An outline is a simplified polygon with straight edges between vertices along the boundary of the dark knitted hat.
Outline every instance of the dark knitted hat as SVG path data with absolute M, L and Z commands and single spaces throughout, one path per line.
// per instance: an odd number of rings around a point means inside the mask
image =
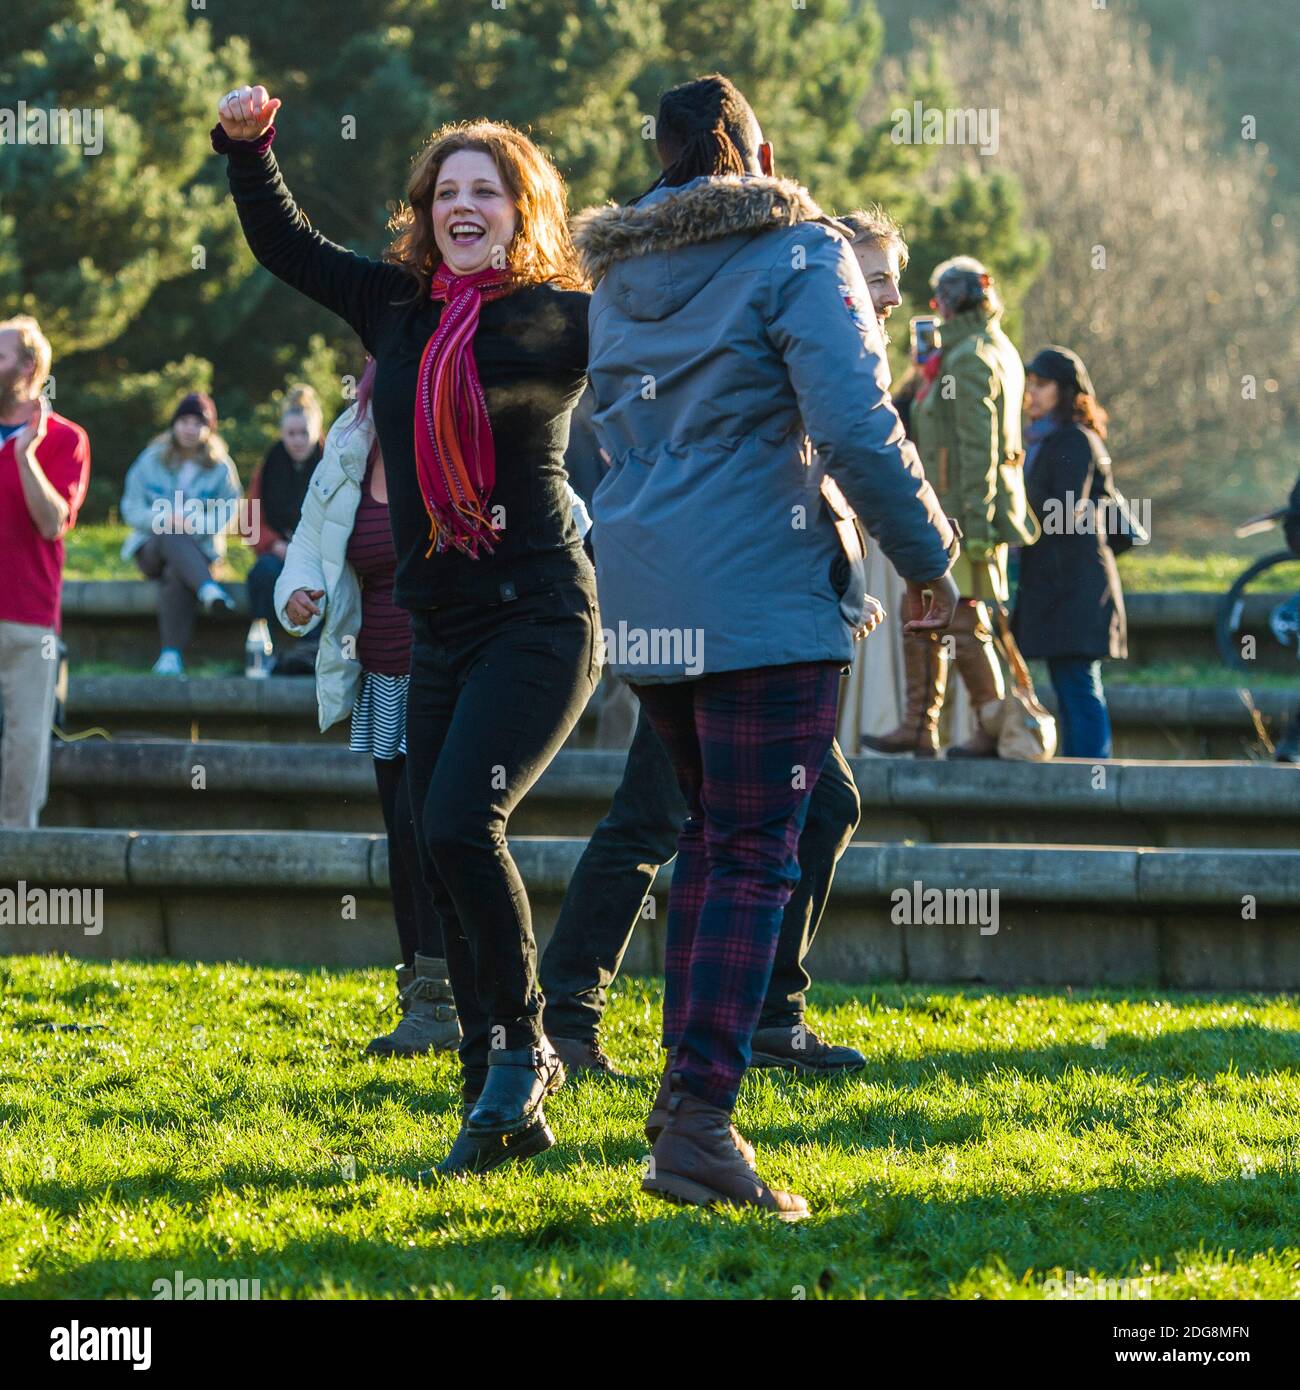
M 216 406 L 211 397 L 203 392 L 192 392 L 185 396 L 176 407 L 170 423 L 174 424 L 180 417 L 188 415 L 198 417 L 211 429 L 215 431 L 218 421 Z

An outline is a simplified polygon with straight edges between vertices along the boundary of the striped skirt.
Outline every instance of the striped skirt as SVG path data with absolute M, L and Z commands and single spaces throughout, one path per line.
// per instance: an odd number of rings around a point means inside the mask
M 409 675 L 399 676 L 364 671 L 358 696 L 351 715 L 350 745 L 351 751 L 364 752 L 379 760 L 390 760 L 406 754 L 406 716 Z

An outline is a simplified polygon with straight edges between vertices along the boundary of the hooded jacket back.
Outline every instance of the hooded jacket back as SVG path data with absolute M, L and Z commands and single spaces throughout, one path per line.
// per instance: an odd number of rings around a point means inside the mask
M 799 185 L 787 180 L 747 175 L 701 178 L 676 189 L 657 189 L 633 206 L 587 210 L 575 220 L 575 241 L 597 286 L 591 302 L 589 374 L 595 399 L 594 428 L 612 463 L 593 498 L 594 543 L 607 660 L 616 673 L 633 682 L 680 681 L 704 674 L 815 660 L 849 661 L 853 650 L 853 604 L 841 602 L 847 566 L 821 486 L 827 474 L 904 578 L 929 581 L 948 571 L 952 533 L 891 404 L 884 344 L 864 280 L 849 244 Z

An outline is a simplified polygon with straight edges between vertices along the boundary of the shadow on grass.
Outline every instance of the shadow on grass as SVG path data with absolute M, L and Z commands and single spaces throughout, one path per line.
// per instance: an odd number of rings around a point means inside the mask
M 1238 1075 L 1266 1075 L 1281 1069 L 1300 1068 L 1300 1032 L 1256 1027 L 1231 1028 L 1195 1028 L 1172 1031 L 1147 1038 L 1109 1030 L 1102 1046 L 1076 1042 L 1037 1048 L 972 1048 L 968 1050 L 928 1051 L 920 1057 L 869 1058 L 865 1066 L 845 1074 L 851 1079 L 876 1084 L 894 1084 L 943 1076 L 968 1082 L 999 1071 L 1017 1071 L 1048 1079 L 1057 1079 L 1073 1066 L 1086 1071 L 1156 1075 L 1169 1079 L 1207 1079 L 1229 1070 Z M 797 1079 L 814 1085 L 838 1082 L 840 1078 L 807 1076 Z
M 458 1215 L 414 1210 L 391 1242 L 329 1233 L 220 1261 L 205 1243 L 162 1257 L 97 1259 L 73 1266 L 44 1269 L 21 1287 L 22 1297 L 149 1297 L 156 1278 L 258 1278 L 263 1297 L 301 1296 L 326 1287 L 368 1297 L 402 1296 L 432 1289 L 469 1297 L 527 1296 L 555 1283 L 574 1296 L 799 1297 L 798 1290 L 844 1295 L 944 1297 L 973 1271 L 995 1267 L 1017 1281 L 1029 1271 L 1067 1270 L 1104 1279 L 1141 1277 L 1229 1257 L 1239 1262 L 1294 1246 L 1300 1181 L 1292 1175 L 1262 1174 L 1254 1180 L 1174 1179 L 1148 1187 L 1108 1186 L 1007 1198 L 996 1194 L 949 1197 L 942 1190 L 910 1195 L 864 1183 L 846 1199 L 814 1199 L 813 1219 L 791 1227 L 767 1218 L 653 1204 L 642 1216 L 633 1211 L 635 1176 L 596 1209 L 573 1203 L 527 1229 L 503 1232 L 499 1210 Z M 435 1247 L 407 1244 L 421 1234 L 439 1239 Z M 555 1151 L 538 1162 L 543 1171 L 556 1159 Z

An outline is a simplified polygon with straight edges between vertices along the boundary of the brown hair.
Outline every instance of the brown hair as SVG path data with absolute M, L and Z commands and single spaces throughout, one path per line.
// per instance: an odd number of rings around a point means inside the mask
M 432 197 L 443 164 L 451 155 L 468 149 L 489 155 L 517 206 L 518 226 L 506 253 L 509 266 L 518 280 L 526 284 L 551 283 L 566 289 L 589 289 L 570 236 L 565 184 L 553 162 L 533 141 L 510 124 L 481 120 L 444 125 L 436 132 L 415 160 L 406 190 L 406 202 L 389 221 L 389 229 L 396 234 L 385 255 L 387 261 L 404 267 L 417 279 L 422 293 L 428 295 L 433 274 L 442 259 L 432 225 Z
M 307 426 L 310 438 L 315 442 L 320 442 L 323 425 L 323 411 L 318 395 L 313 387 L 306 383 L 297 383 L 288 388 L 281 403 L 281 426 L 289 415 L 297 414 L 302 416 Z
M 1074 422 L 1092 431 L 1104 440 L 1107 434 L 1108 414 L 1093 395 L 1082 392 L 1075 392 L 1068 386 L 1058 383 L 1059 400 L 1054 414 L 1063 422 Z
M 225 442 L 215 431 L 209 431 L 208 436 L 188 458 L 192 461 L 207 469 L 225 461 L 229 453 Z M 161 448 L 162 461 L 167 468 L 176 470 L 188 459 L 176 442 L 174 428 L 170 427 L 150 443 Z
M 909 258 L 909 249 L 900 225 L 878 202 L 843 215 L 837 215 L 836 219 L 850 231 L 852 245 L 865 244 L 874 245 L 886 253 L 891 246 L 897 246 L 900 270 L 906 269 Z

